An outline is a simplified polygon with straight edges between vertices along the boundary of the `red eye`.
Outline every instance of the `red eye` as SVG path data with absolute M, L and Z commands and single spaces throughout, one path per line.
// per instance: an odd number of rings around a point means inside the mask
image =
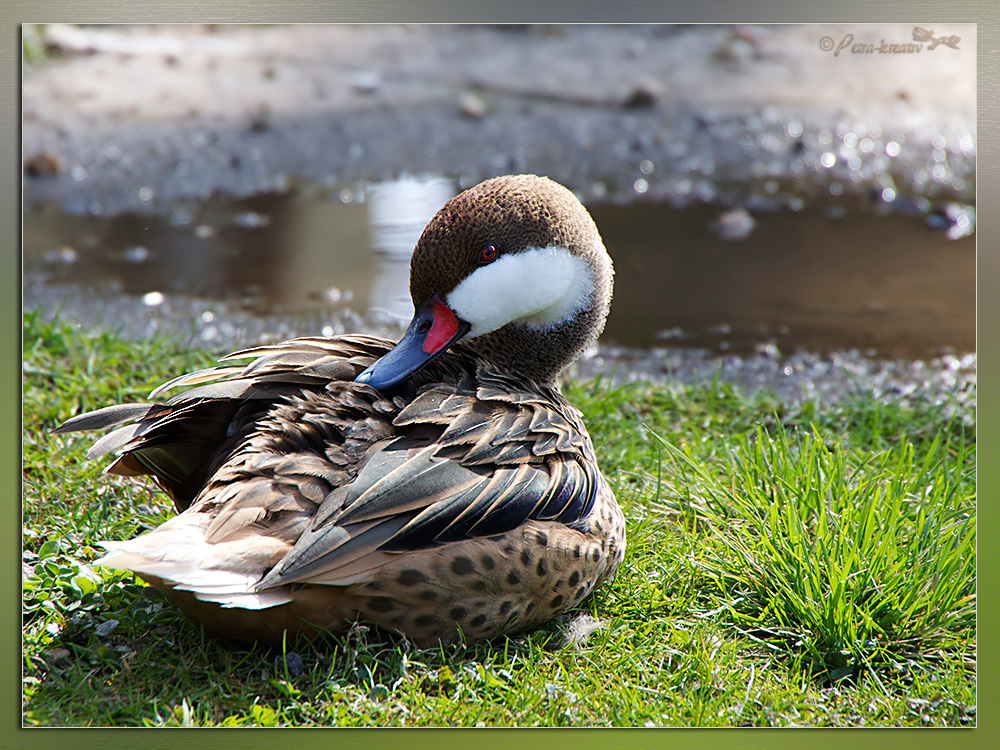
M 481 251 L 480 258 L 480 263 L 489 263 L 496 259 L 497 255 L 497 249 L 492 245 L 488 245 Z

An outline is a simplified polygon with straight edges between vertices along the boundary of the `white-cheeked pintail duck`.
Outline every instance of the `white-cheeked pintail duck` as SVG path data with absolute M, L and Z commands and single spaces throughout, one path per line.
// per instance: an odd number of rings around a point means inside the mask
M 524 175 L 491 179 L 449 200 L 425 228 L 412 256 L 410 288 L 416 314 L 400 342 L 359 335 L 301 338 L 229 354 L 219 366 L 182 376 L 156 389 L 149 397 L 179 386 L 192 386 L 164 402 L 112 406 L 72 418 L 56 429 L 61 433 L 122 425 L 93 444 L 87 458 L 118 452 L 107 472 L 128 476 L 151 475 L 172 498 L 179 513 L 156 529 L 126 542 L 108 542 L 98 564 L 131 571 L 170 594 L 186 615 L 216 635 L 275 644 L 286 634 L 308 636 L 319 630 L 342 631 L 359 618 L 402 633 L 421 646 L 463 638 L 470 642 L 530 628 L 575 606 L 613 574 L 624 556 L 624 515 L 600 469 L 581 414 L 561 396 L 556 379 L 602 332 L 612 294 L 613 267 L 593 220 L 569 190 L 546 178 Z M 249 365 L 229 362 L 253 357 Z

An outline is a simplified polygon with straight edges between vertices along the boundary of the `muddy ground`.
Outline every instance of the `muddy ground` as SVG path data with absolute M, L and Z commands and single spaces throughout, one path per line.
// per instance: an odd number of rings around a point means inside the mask
M 974 27 L 931 30 L 960 37 L 959 50 L 943 46 L 913 54 L 835 53 L 842 41 L 910 43 L 914 32 L 911 26 L 618 26 L 358 26 L 48 28 L 48 43 L 77 54 L 26 75 L 24 83 L 24 152 L 31 176 L 25 183 L 25 206 L 55 200 L 72 212 L 104 213 L 166 205 L 178 198 L 201 198 L 216 192 L 243 195 L 283 188 L 300 180 L 315 183 L 389 179 L 401 173 L 446 174 L 471 184 L 499 172 L 538 171 L 571 186 L 587 197 L 635 198 L 635 180 L 645 179 L 645 199 L 806 199 L 837 181 L 848 191 L 884 190 L 969 202 L 974 199 L 976 55 Z M 837 156 L 828 168 L 822 155 Z

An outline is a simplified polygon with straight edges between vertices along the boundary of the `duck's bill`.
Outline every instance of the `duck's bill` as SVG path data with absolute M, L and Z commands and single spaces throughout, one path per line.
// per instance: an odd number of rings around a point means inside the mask
M 396 385 L 431 362 L 469 331 L 471 326 L 457 317 L 452 310 L 436 295 L 417 309 L 404 335 L 391 351 L 357 376 L 356 381 L 381 389 Z

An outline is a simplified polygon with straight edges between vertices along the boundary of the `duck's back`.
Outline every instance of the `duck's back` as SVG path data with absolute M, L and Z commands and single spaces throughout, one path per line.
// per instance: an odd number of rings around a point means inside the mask
M 165 403 L 113 407 L 69 420 L 60 431 L 95 429 L 134 420 L 95 443 L 90 458 L 117 449 L 121 454 L 108 471 L 131 476 L 150 474 L 170 493 L 181 513 L 155 530 L 130 541 L 110 543 L 103 564 L 131 570 L 172 593 L 187 614 L 214 632 L 239 638 L 280 642 L 283 631 L 341 630 L 360 617 L 404 633 L 421 643 L 465 637 L 474 640 L 529 627 L 577 604 L 618 566 L 625 548 L 622 515 L 598 466 L 580 414 L 552 388 L 506 374 L 460 345 L 400 385 L 382 392 L 353 379 L 391 349 L 393 342 L 362 336 L 299 339 L 237 354 L 257 358 L 249 365 L 228 365 L 181 378 L 167 386 L 191 386 Z

